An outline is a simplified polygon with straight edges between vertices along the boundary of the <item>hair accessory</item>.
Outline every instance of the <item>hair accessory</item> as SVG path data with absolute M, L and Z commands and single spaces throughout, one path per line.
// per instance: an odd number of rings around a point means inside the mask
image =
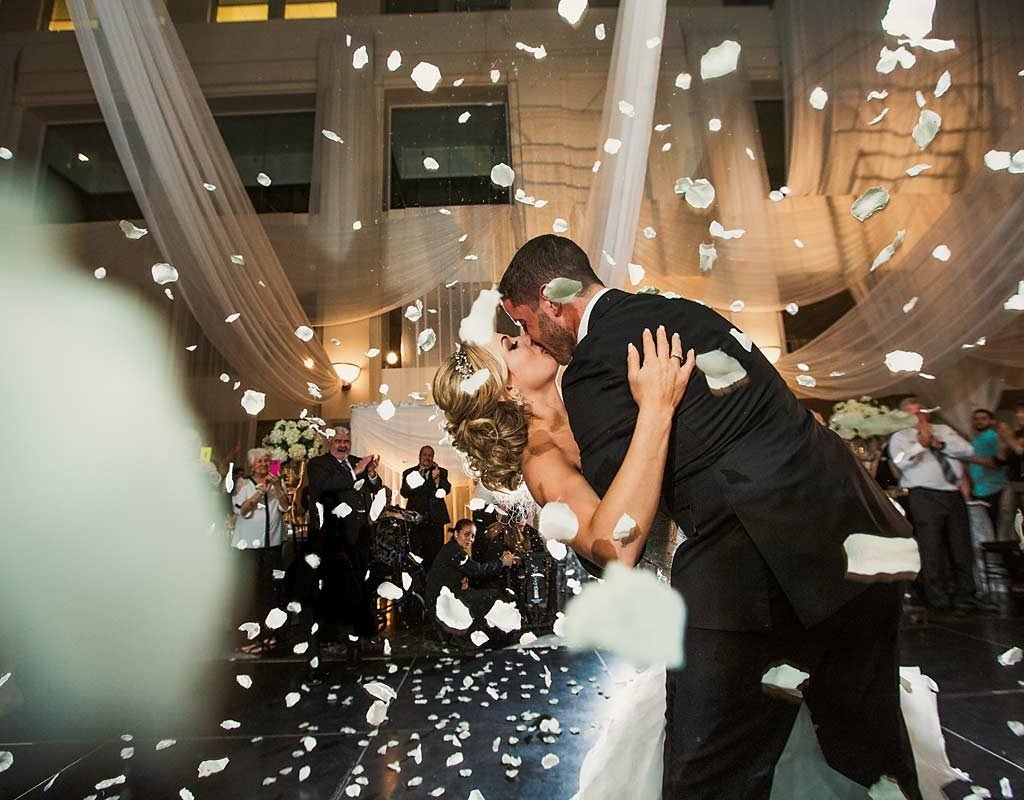
M 460 347 L 454 352 L 452 357 L 455 363 L 456 370 L 463 379 L 467 379 L 471 377 L 475 374 L 475 370 L 470 362 L 469 357 L 463 349 Z

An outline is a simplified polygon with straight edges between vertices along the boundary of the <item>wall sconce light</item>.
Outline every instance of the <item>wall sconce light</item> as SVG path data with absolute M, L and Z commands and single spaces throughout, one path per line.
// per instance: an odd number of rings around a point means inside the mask
M 332 365 L 342 385 L 342 389 L 346 390 L 350 389 L 352 384 L 357 380 L 361 372 L 361 368 L 355 364 L 344 362 L 339 363 L 333 363 Z

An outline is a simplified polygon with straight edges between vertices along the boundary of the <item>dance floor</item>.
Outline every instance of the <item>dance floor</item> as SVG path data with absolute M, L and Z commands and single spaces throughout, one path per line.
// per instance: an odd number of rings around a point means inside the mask
M 0 718 L 0 750 L 14 754 L 14 764 L 0 776 L 1 798 L 224 798 L 298 798 L 316 800 L 423 797 L 469 798 L 475 789 L 485 798 L 570 798 L 576 791 L 580 765 L 631 670 L 622 662 L 601 653 L 548 648 L 498 650 L 468 657 L 444 653 L 433 638 L 415 630 L 392 633 L 392 657 L 371 654 L 357 667 L 325 657 L 319 681 L 311 681 L 305 658 L 221 658 L 202 663 L 194 695 L 204 713 L 180 719 L 129 719 L 114 731 L 108 721 L 76 718 L 75 709 L 24 675 L 17 682 L 22 701 L 16 710 Z M 1022 617 L 932 617 L 921 624 L 907 624 L 903 632 L 904 664 L 918 665 L 940 685 L 939 703 L 950 761 L 999 798 L 1001 778 L 1007 778 L 1018 796 L 1024 796 L 1024 740 L 1010 731 L 1007 720 L 1024 720 L 1024 665 L 1000 666 L 997 655 L 1024 641 Z M 379 679 L 397 691 L 384 724 L 373 734 L 365 716 L 372 700 L 357 684 Z M 198 778 L 201 761 L 230 759 L 220 772 Z M 970 782 L 951 789 L 950 798 L 969 796 Z M 253 686 L 245 690 L 235 678 L 250 675 Z M 288 708 L 286 697 L 295 691 L 299 700 Z M 239 726 L 222 728 L 225 719 Z

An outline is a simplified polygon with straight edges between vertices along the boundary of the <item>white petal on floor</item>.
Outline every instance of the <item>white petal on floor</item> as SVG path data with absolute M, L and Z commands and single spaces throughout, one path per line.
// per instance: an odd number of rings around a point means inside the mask
M 847 562 L 847 579 L 853 580 L 878 579 L 893 580 L 912 580 L 920 570 L 921 564 L 917 542 L 911 537 L 884 537 L 871 534 L 857 533 L 847 537 L 843 544 Z
M 686 613 L 682 595 L 647 571 L 629 569 L 614 561 L 606 567 L 603 581 L 588 582 L 580 594 L 569 601 L 564 626 L 565 637 L 572 646 L 580 649 L 593 648 L 607 650 L 639 666 L 668 665 L 671 669 L 683 665 L 683 637 Z

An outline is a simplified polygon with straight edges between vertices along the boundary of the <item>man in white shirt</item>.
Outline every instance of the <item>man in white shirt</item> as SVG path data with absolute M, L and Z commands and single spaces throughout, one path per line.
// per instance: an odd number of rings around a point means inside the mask
M 912 396 L 901 401 L 900 409 L 917 416 L 918 426 L 894 433 L 889 442 L 889 452 L 892 463 L 901 471 L 900 486 L 908 489 L 908 510 L 920 551 L 922 567 L 918 578 L 926 603 L 935 609 L 968 612 L 992 610 L 993 606 L 977 598 L 973 571 L 974 557 L 966 504 L 960 489 L 963 467 L 959 460 L 973 455 L 972 446 L 949 426 L 931 422 L 919 399 Z

